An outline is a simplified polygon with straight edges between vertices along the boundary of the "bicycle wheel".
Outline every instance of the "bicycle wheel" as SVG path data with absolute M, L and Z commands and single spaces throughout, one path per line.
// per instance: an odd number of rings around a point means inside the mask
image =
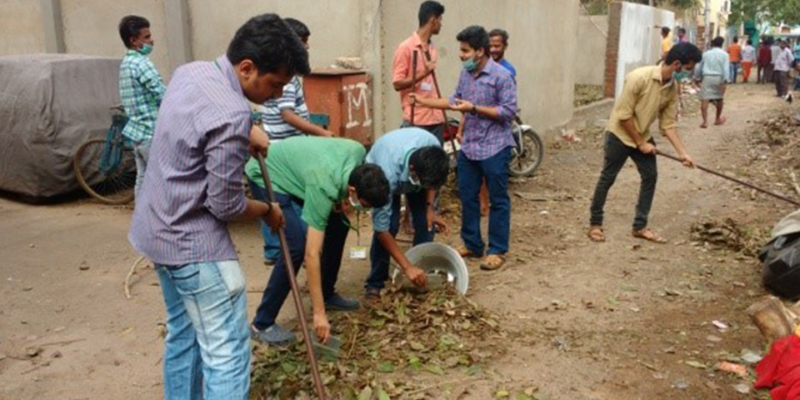
M 119 162 L 115 163 L 113 167 L 101 168 L 101 164 L 108 147 L 105 139 L 94 139 L 88 141 L 81 146 L 76 153 L 73 162 L 74 171 L 79 184 L 88 194 L 104 203 L 113 205 L 126 204 L 134 199 L 134 189 L 136 178 L 136 169 L 132 147 L 122 146 Z
M 514 147 L 512 151 L 512 157 L 510 161 L 510 175 L 516 177 L 524 177 L 533 174 L 540 165 L 543 159 L 544 147 L 541 139 L 537 133 L 530 128 L 521 132 L 520 144 Z

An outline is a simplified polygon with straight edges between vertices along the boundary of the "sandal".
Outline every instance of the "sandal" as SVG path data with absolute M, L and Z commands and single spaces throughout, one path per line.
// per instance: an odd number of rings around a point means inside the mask
M 646 228 L 641 230 L 632 232 L 633 237 L 643 239 L 654 243 L 663 244 L 667 243 L 667 240 L 663 238 L 648 228 Z
M 606 238 L 604 234 L 603 229 L 601 226 L 591 226 L 590 229 L 587 234 L 588 238 L 592 241 L 598 243 L 607 241 L 606 240 Z
M 481 270 L 489 271 L 493 271 L 499 269 L 503 266 L 505 262 L 504 258 L 500 255 L 496 254 L 489 254 L 484 260 L 481 264 L 480 267 Z
M 464 258 L 479 258 L 480 256 L 479 254 L 475 253 L 474 253 L 465 246 L 461 246 L 456 249 L 456 250 L 461 257 Z

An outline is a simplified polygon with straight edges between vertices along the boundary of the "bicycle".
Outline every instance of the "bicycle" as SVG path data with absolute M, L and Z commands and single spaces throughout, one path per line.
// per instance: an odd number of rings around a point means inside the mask
M 511 158 L 509 168 L 510 175 L 514 177 L 524 177 L 532 175 L 540 166 L 544 156 L 544 146 L 541 138 L 533 129 L 530 125 L 523 124 L 518 115 L 512 123 L 512 134 L 515 141 L 515 145 L 512 149 Z M 446 145 L 445 148 L 451 156 L 451 167 L 455 169 L 455 162 L 458 146 L 454 144 L 459 127 L 459 121 L 453 118 L 449 118 L 445 128 L 444 137 Z
M 90 139 L 79 147 L 73 158 L 73 168 L 79 184 L 88 194 L 104 203 L 112 205 L 127 204 L 134 199 L 134 189 L 136 178 L 136 168 L 132 143 L 122 135 L 122 131 L 128 119 L 122 106 L 110 107 L 112 122 L 105 139 L 98 138 Z

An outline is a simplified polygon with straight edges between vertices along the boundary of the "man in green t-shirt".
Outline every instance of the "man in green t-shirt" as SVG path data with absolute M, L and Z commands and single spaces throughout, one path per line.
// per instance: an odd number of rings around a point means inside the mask
M 270 145 L 267 167 L 275 194 L 275 201 L 280 204 L 286 220 L 285 232 L 291 258 L 296 271 L 305 263 L 312 303 L 314 329 L 320 341 L 326 342 L 331 328 L 324 310 L 353 310 L 359 307 L 358 301 L 345 298 L 335 292 L 335 285 L 349 228 L 345 214 L 351 210 L 362 211 L 373 207 L 378 208 L 388 203 L 389 185 L 385 174 L 376 164 L 364 164 L 366 150 L 360 143 L 348 139 L 312 137 L 293 137 Z M 295 341 L 294 334 L 283 329 L 274 322 L 290 290 L 284 256 L 281 254 L 272 272 L 252 325 L 253 339 L 271 344 L 285 344 Z M 245 167 L 247 177 L 261 188 L 265 187 L 258 164 L 252 158 Z

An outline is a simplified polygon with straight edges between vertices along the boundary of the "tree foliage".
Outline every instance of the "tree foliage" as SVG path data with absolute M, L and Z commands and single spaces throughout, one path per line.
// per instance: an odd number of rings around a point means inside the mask
M 608 12 L 608 6 L 617 0 L 581 0 L 581 2 L 586 8 L 590 15 L 605 14 Z M 702 0 L 654 0 L 654 6 L 672 6 L 681 9 L 690 9 L 700 7 Z M 622 0 L 625 1 L 648 5 L 650 4 L 650 0 Z
M 759 22 L 767 22 L 773 24 L 783 23 L 793 25 L 800 24 L 800 0 L 732 0 L 729 21 L 734 23 L 738 23 L 751 20 Z

